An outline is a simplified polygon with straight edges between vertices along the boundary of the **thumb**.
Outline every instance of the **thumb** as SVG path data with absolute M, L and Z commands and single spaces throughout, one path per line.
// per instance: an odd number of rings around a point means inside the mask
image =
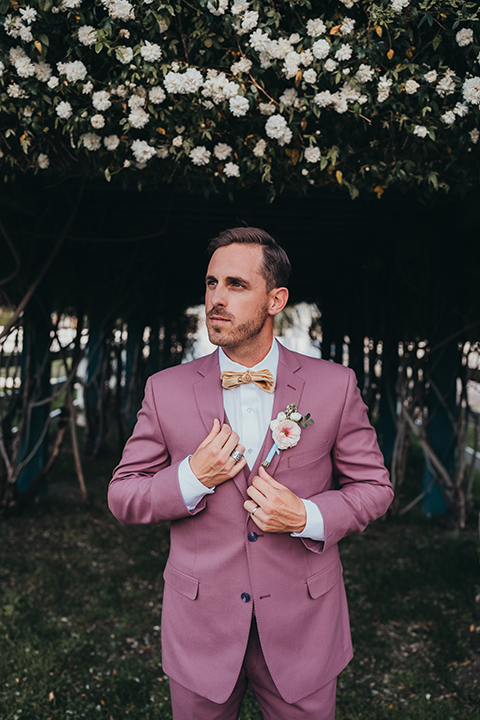
M 276 483 L 276 482 L 272 476 L 268 474 L 263 466 L 259 466 L 258 474 L 262 479 L 267 480 L 271 482 Z
M 217 418 L 215 418 L 211 429 L 209 433 L 199 446 L 199 447 L 203 447 L 210 443 L 219 432 L 221 427 L 220 422 Z

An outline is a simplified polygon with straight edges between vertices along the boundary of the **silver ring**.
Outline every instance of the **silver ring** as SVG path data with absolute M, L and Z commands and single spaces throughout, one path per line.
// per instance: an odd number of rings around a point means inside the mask
M 257 509 L 258 511 L 259 507 L 258 505 L 252 510 L 251 515 L 251 517 L 253 517 Z
M 230 456 L 231 455 L 235 461 L 235 462 L 239 462 L 244 456 L 242 453 L 235 449 L 231 452 Z

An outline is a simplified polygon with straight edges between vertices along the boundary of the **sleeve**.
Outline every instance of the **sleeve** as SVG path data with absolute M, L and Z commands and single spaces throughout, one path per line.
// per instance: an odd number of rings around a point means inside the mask
M 120 463 L 115 469 L 108 490 L 108 501 L 109 507 L 115 517 L 124 524 L 154 524 L 177 519 L 195 514 L 206 507 L 206 499 L 202 498 L 194 510 L 189 511 L 183 499 L 178 477 L 180 462 L 171 464 L 171 459 L 156 409 L 151 378 L 146 383 L 145 395 L 132 436 L 127 442 Z
M 306 510 L 306 522 L 304 530 L 299 533 L 291 533 L 291 537 L 309 538 L 318 541 L 324 541 L 325 537 L 324 532 L 324 524 L 322 515 L 318 506 L 312 501 L 301 498 Z
M 325 491 L 309 498 L 318 505 L 323 518 L 325 538 L 324 542 L 317 542 L 310 538 L 302 538 L 303 542 L 308 549 L 321 554 L 347 535 L 363 531 L 368 524 L 385 513 L 393 498 L 393 491 L 377 440 L 375 431 L 369 421 L 366 408 L 357 386 L 354 372 L 349 370 L 344 400 L 335 442 L 332 449 L 333 475 L 340 485 L 339 489 Z

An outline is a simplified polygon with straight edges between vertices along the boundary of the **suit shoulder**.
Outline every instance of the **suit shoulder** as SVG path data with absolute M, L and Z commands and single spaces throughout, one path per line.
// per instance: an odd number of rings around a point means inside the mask
M 287 351 L 293 359 L 297 362 L 299 367 L 310 374 L 321 375 L 323 378 L 340 381 L 347 383 L 349 376 L 356 376 L 352 369 L 338 363 L 306 355 L 292 351 Z
M 199 378 L 199 373 L 206 363 L 210 364 L 214 359 L 215 351 L 212 355 L 204 356 L 182 364 L 166 368 L 150 376 L 148 379 L 154 387 L 175 382 L 173 383 L 186 382 L 184 383 L 192 382 Z

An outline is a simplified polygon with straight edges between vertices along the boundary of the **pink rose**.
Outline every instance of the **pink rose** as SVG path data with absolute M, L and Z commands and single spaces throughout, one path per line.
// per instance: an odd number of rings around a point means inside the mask
M 275 420 L 271 422 L 272 436 L 275 443 L 280 450 L 284 450 L 296 446 L 300 438 L 301 433 L 301 429 L 299 425 L 291 420 L 286 419 L 284 420 Z

